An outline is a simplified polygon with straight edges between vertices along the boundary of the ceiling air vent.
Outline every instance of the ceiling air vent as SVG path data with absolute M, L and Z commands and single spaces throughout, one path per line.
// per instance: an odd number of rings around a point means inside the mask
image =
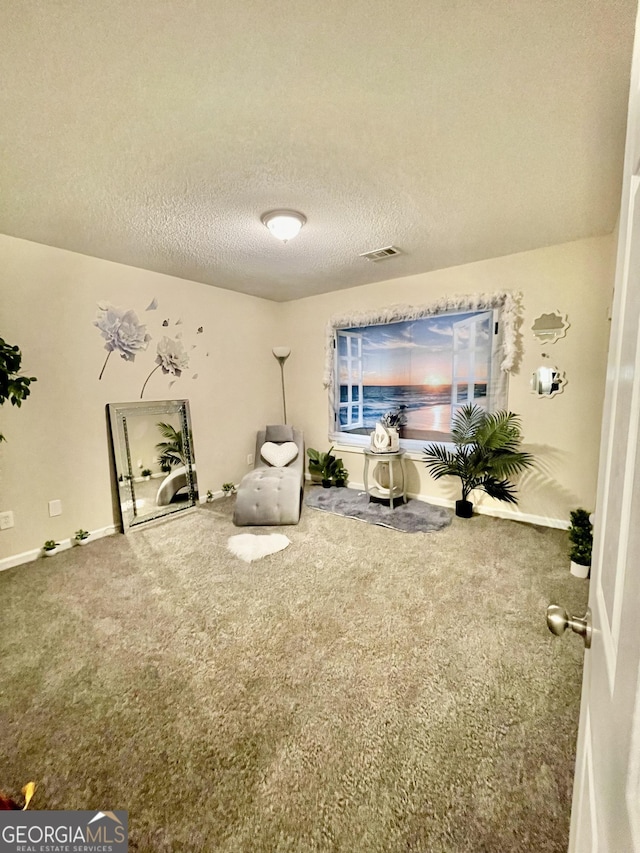
M 402 254 L 401 250 L 393 246 L 390 246 L 363 253 L 359 256 L 373 262 L 377 262 L 397 255 Z

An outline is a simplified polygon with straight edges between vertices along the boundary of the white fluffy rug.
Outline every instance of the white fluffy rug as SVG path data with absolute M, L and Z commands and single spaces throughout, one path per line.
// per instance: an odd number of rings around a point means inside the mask
M 245 533 L 232 536 L 228 539 L 227 547 L 230 552 L 236 556 L 247 562 L 251 562 L 284 549 L 291 543 L 286 535 L 276 533 L 264 535 L 252 534 Z

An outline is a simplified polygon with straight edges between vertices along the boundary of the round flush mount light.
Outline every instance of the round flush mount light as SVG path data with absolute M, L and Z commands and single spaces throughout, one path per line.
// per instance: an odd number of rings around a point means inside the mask
M 261 221 L 275 237 L 285 242 L 297 236 L 303 226 L 306 222 L 306 218 L 302 213 L 291 210 L 272 210 L 262 215 Z

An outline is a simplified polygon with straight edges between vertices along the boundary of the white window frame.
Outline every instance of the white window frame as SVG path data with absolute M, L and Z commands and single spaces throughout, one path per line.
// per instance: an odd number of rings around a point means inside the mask
M 360 428 L 364 427 L 363 381 L 362 358 L 362 334 L 357 332 L 342 330 L 336 330 L 336 416 L 335 420 L 337 431 L 341 431 L 340 427 Z M 343 384 L 342 379 L 343 374 L 346 380 L 347 392 L 347 399 L 342 401 L 340 391 Z M 340 339 L 344 340 L 346 353 L 342 357 L 340 353 Z M 353 387 L 358 389 L 358 400 L 353 399 Z M 347 414 L 343 425 L 341 414 L 342 410 Z M 354 409 L 358 412 L 356 419 L 352 418 Z
M 489 318 L 489 326 L 493 325 L 492 343 L 494 338 L 497 334 L 497 323 L 496 312 L 483 311 L 475 313 L 470 317 L 453 323 L 452 374 L 451 408 L 453 416 L 457 410 L 465 405 L 476 403 L 475 392 L 475 382 L 470 379 L 475 376 L 475 368 L 477 357 L 483 348 L 477 345 L 477 328 L 485 319 Z M 492 356 L 488 361 L 489 368 L 487 380 L 487 404 L 490 405 L 493 371 Z M 468 343 L 464 346 L 461 333 L 464 328 L 469 331 Z M 467 386 L 466 395 L 462 400 L 459 394 L 459 387 L 464 384 Z M 462 362 L 466 362 L 466 381 L 460 368 Z

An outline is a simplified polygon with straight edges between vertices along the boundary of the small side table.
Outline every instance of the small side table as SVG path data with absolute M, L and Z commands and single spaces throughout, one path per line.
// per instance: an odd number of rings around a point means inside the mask
M 393 510 L 395 499 L 402 497 L 403 503 L 407 503 L 406 476 L 405 463 L 404 459 L 405 451 L 401 450 L 394 452 L 375 452 L 365 447 L 364 482 L 365 490 L 370 499 L 389 501 L 389 505 Z M 369 485 L 369 466 L 371 461 L 385 464 L 388 468 L 389 480 L 389 489 L 382 488 L 374 479 Z M 399 463 L 401 479 L 397 484 L 394 479 L 394 463 Z

